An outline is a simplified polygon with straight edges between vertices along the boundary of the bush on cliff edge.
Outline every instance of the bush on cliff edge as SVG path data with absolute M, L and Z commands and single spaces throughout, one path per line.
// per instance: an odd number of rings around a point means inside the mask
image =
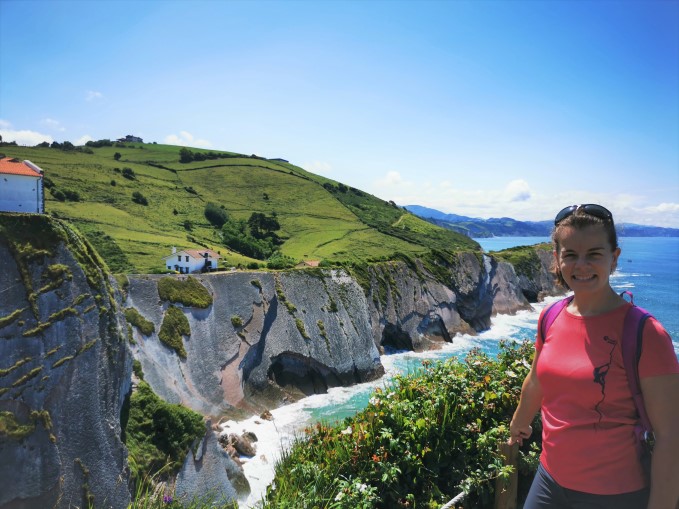
M 141 381 L 123 410 L 123 440 L 128 448 L 131 476 L 135 483 L 158 476 L 164 477 L 176 473 L 182 465 L 191 445 L 205 435 L 205 425 L 202 415 L 180 405 L 167 403 L 158 397 L 146 382 Z
M 264 509 L 289 509 L 303 507 L 342 509 L 369 508 L 381 509 L 414 508 L 437 508 L 464 490 L 468 493 L 464 507 L 484 508 L 493 506 L 495 478 L 509 475 L 498 451 L 499 442 L 508 439 L 508 424 L 519 398 L 522 382 L 529 369 L 534 349 L 527 342 L 517 348 L 503 343 L 497 361 L 478 350 L 471 351 L 464 361 L 453 359 L 440 363 L 427 363 L 421 371 L 396 378 L 390 387 L 376 391 L 365 410 L 335 426 L 319 424 L 306 430 L 306 436 L 298 440 L 275 467 L 275 478 L 267 493 Z M 541 427 L 536 417 L 533 441 L 527 443 L 521 453 L 521 473 L 531 476 L 536 469 Z M 520 490 L 530 482 L 520 482 Z

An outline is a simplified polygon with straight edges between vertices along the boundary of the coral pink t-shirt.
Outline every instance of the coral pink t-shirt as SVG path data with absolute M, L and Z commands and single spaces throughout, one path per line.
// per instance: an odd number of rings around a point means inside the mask
M 586 317 L 572 315 L 565 309 L 560 313 L 550 328 L 544 343 L 538 338 L 535 349 L 540 352 L 536 370 L 543 394 L 542 408 L 543 440 L 541 463 L 558 484 L 569 489 L 595 494 L 617 494 L 641 490 L 646 484 L 642 468 L 638 459 L 634 431 L 636 412 L 628 385 L 620 347 L 624 318 L 631 304 L 626 304 L 602 315 Z M 639 363 L 639 377 L 643 378 L 679 372 L 679 363 L 668 334 L 656 320 L 648 319 L 644 327 L 641 359 Z

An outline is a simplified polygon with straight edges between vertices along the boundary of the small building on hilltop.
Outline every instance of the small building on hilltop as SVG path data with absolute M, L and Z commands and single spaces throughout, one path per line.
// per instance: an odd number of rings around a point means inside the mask
M 126 142 L 133 143 L 143 143 L 143 139 L 140 137 L 135 136 L 131 135 L 127 135 L 123 138 L 120 138 L 115 141 L 119 142 L 124 143 Z
M 165 263 L 167 270 L 174 271 L 185 274 L 200 272 L 206 272 L 218 269 L 218 260 L 222 257 L 217 253 L 211 249 L 193 250 L 186 250 L 178 251 L 173 246 L 171 255 L 164 257 Z
M 23 161 L 15 158 L 3 157 L 0 161 L 0 212 L 44 213 L 44 194 L 43 179 L 44 171 L 37 165 L 27 160 Z

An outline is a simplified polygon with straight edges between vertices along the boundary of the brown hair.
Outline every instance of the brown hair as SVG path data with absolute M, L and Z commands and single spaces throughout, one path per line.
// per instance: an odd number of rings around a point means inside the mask
M 551 238 L 554 250 L 558 252 L 560 247 L 558 240 L 558 236 L 563 229 L 568 227 L 580 230 L 592 226 L 599 226 L 603 227 L 607 236 L 612 251 L 618 248 L 618 237 L 613 218 L 607 219 L 601 218 L 586 212 L 581 208 L 578 208 L 570 215 L 566 217 L 553 227 Z M 552 272 L 555 274 L 558 284 L 565 288 L 570 289 L 562 275 L 555 257 L 552 266 Z

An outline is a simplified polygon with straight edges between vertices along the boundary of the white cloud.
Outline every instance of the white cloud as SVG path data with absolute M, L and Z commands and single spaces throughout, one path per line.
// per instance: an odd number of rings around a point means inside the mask
M 302 165 L 302 168 L 312 173 L 328 177 L 333 174 L 333 170 L 332 166 L 328 163 L 323 161 L 312 161 Z
M 41 125 L 42 125 L 49 129 L 61 132 L 65 131 L 65 128 L 61 125 L 59 121 L 50 118 L 46 118 L 40 121 Z
M 565 206 L 581 203 L 600 203 L 611 210 L 617 223 L 626 223 L 679 228 L 679 203 L 667 202 L 653 204 L 645 195 L 618 194 L 581 190 L 566 189 L 555 192 L 539 192 L 533 189 L 526 180 L 518 179 L 504 184 L 498 181 L 489 181 L 485 188 L 464 189 L 465 180 L 428 181 L 406 176 L 396 171 L 389 171 L 380 178 L 360 188 L 385 200 L 392 200 L 401 205 L 420 205 L 448 213 L 484 218 L 497 217 L 509 217 L 524 221 L 551 220 L 559 210 Z
M 26 130 L 16 130 L 12 129 L 12 124 L 9 122 L 4 120 L 0 120 L 0 134 L 3 142 L 15 142 L 19 145 L 34 146 L 44 141 L 51 143 L 54 141 L 51 136 L 34 131 Z
M 531 192 L 529 184 L 524 180 L 514 180 L 508 184 L 505 188 L 504 193 L 504 199 L 509 202 L 521 202 L 529 200 L 531 197 Z
M 81 146 L 85 145 L 88 141 L 93 141 L 93 138 L 89 135 L 84 135 L 79 138 L 72 143 L 76 146 Z
M 412 183 L 404 181 L 400 173 L 396 171 L 389 171 L 384 177 L 375 181 L 375 184 L 379 187 L 383 186 L 386 187 L 399 188 L 399 189 L 408 187 L 412 185 Z
M 96 100 L 102 99 L 103 98 L 103 94 L 101 92 L 89 90 L 86 93 L 86 95 L 85 100 L 89 102 Z
M 180 135 L 171 134 L 167 136 L 164 140 L 166 144 L 172 145 L 192 147 L 208 148 L 212 148 L 212 143 L 206 140 L 201 139 L 197 139 L 190 133 L 186 131 L 180 131 Z

